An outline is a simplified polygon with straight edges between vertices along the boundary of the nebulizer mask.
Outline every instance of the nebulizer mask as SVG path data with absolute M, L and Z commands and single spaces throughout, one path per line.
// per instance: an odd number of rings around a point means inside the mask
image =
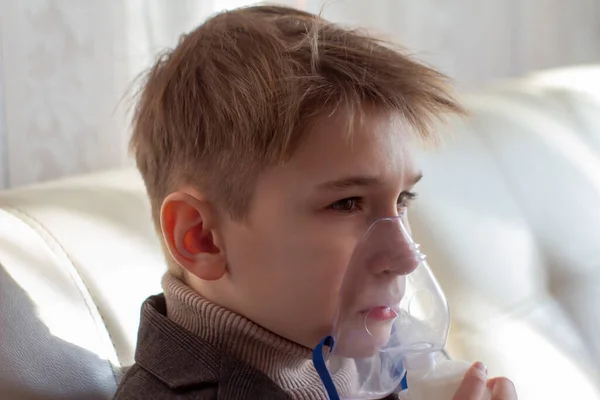
M 439 356 L 445 345 L 450 323 L 448 306 L 445 296 L 417 244 L 412 239 L 405 215 L 383 218 L 373 223 L 356 246 L 341 286 L 338 307 L 331 334 L 323 339 L 313 352 L 313 362 L 330 400 L 380 399 L 403 389 L 401 383 L 407 383 L 408 389 L 401 392 L 401 397 L 413 400 L 451 400 L 469 365 L 464 361 L 440 360 Z

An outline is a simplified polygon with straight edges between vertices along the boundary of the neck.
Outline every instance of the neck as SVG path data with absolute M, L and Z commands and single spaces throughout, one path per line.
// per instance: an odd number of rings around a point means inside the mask
M 167 273 L 163 279 L 163 287 L 167 303 L 167 316 L 171 320 L 232 357 L 243 361 L 267 375 L 295 399 L 325 399 L 320 380 L 315 371 L 311 359 L 312 350 L 281 337 L 263 328 L 247 319 L 203 298 L 178 279 Z

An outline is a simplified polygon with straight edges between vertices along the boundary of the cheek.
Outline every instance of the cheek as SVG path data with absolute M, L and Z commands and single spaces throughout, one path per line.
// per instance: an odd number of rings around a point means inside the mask
M 281 261 L 281 266 L 286 272 L 279 271 L 280 276 L 279 280 L 287 290 L 286 299 L 280 299 L 289 304 L 288 309 L 294 312 L 298 320 L 315 332 L 319 332 L 319 337 L 329 334 L 332 328 L 340 300 L 340 290 L 353 248 L 343 241 L 337 241 L 330 239 L 322 241 L 315 238 L 311 238 L 301 241 L 296 241 L 284 247 L 287 251 L 279 253 L 277 258 Z
M 302 280 L 311 280 L 315 289 L 322 287 L 320 283 L 327 284 L 329 291 L 333 290 L 332 285 L 339 286 L 338 284 L 343 277 L 352 253 L 353 246 L 342 238 L 322 237 L 315 235 L 307 235 L 303 237 L 298 237 L 281 244 L 278 249 L 276 257 L 279 261 L 279 263 L 289 276 L 294 276 Z
M 346 237 L 326 231 L 325 229 L 279 220 L 280 223 L 263 224 L 259 229 L 252 229 L 237 227 L 226 232 L 225 250 L 231 274 L 241 276 L 249 272 L 248 277 L 253 281 L 264 279 L 279 284 L 283 284 L 292 291 L 304 290 L 308 293 L 336 291 L 339 287 L 353 251 L 356 241 L 354 237 Z
M 225 253 L 229 273 L 235 276 L 242 274 L 247 270 L 252 269 L 252 267 L 245 267 L 259 264 L 264 253 L 261 247 L 261 241 L 258 236 L 246 228 L 232 224 L 223 230 L 223 243 L 224 245 L 222 249 Z
M 301 241 L 297 241 L 291 245 L 286 253 L 280 255 L 292 263 L 287 266 L 293 269 L 288 272 L 291 286 L 298 297 L 305 299 L 305 304 L 310 306 L 313 312 L 319 312 L 323 323 L 332 322 L 339 303 L 340 290 L 355 244 L 355 240 L 342 237 L 326 237 L 314 236 Z
M 320 224 L 294 222 L 289 225 L 295 229 L 282 229 L 277 232 L 271 232 L 263 237 L 270 242 L 263 247 L 265 252 L 268 256 L 264 266 L 270 275 L 296 298 L 302 298 L 307 308 L 312 308 L 311 312 L 315 312 L 315 307 L 329 310 L 337 305 L 337 298 L 339 289 L 355 245 L 356 239 L 352 237 L 335 234 Z

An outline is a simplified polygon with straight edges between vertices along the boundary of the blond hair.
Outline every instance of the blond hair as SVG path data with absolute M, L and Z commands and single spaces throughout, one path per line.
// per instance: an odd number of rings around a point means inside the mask
M 366 102 L 384 111 L 398 111 L 422 138 L 431 136 L 431 121 L 443 114 L 463 111 L 452 96 L 446 77 L 434 70 L 413 60 L 387 43 L 356 30 L 345 29 L 313 14 L 282 6 L 254 6 L 229 11 L 216 15 L 182 38 L 176 47 L 161 57 L 146 75 L 135 110 L 131 146 L 150 198 L 155 225 L 160 231 L 160 208 L 165 197 L 182 185 L 190 184 L 197 188 L 220 209 L 240 220 L 244 217 L 252 198 L 254 183 L 259 173 L 267 167 L 284 161 L 291 156 L 307 132 L 308 125 L 318 117 L 344 107 L 358 111 Z

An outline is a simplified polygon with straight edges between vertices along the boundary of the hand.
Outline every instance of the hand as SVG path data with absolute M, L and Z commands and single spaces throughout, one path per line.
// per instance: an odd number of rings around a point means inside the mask
M 515 388 L 512 382 L 506 378 L 494 378 L 488 380 L 486 367 L 481 363 L 475 363 L 466 373 L 462 383 L 453 398 L 453 400 L 480 400 L 489 399 L 486 396 L 486 391 L 491 391 L 491 400 L 518 400 Z

